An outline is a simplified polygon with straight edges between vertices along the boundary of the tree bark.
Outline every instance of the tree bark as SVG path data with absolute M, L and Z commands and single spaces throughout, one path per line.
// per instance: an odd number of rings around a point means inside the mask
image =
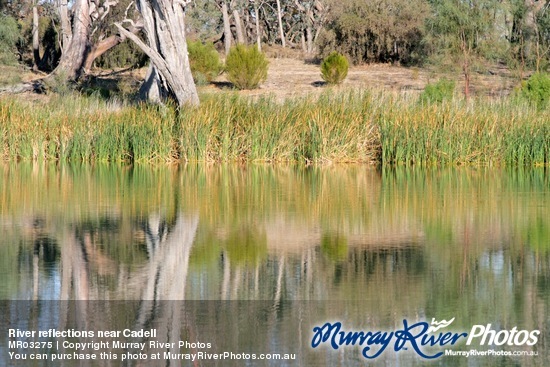
M 306 28 L 307 44 L 307 55 L 310 56 L 313 54 L 313 35 L 312 28 L 311 24 L 308 24 Z
M 145 79 L 139 91 L 139 98 L 144 101 L 148 101 L 152 103 L 158 104 L 162 103 L 161 96 L 161 82 L 155 67 L 151 64 L 149 65 Z
M 463 53 L 463 63 L 462 68 L 463 66 L 464 84 L 464 91 L 465 99 L 469 101 L 470 95 L 470 72 L 469 59 L 470 51 L 466 40 L 466 36 L 462 32 L 461 41 L 461 45 Z
M 234 9 L 233 11 L 233 15 L 235 20 L 237 39 L 237 43 L 240 44 L 246 44 L 245 36 L 244 36 L 242 23 L 238 10 Z
M 112 48 L 121 43 L 123 39 L 117 35 L 113 35 L 105 39 L 92 46 L 86 58 L 84 65 L 84 72 L 89 72 L 90 71 L 94 61 L 99 57 Z
M 69 15 L 68 10 L 68 0 L 59 0 L 58 10 L 60 19 L 61 27 L 61 47 L 62 53 L 67 48 L 69 44 L 72 37 L 72 29 Z
M 82 72 L 85 58 L 89 50 L 89 37 L 91 28 L 90 7 L 88 0 L 76 0 L 74 7 L 74 15 L 72 35 L 67 47 L 64 46 L 62 57 L 58 65 L 53 74 L 61 75 L 68 80 L 74 80 L 78 78 Z
M 32 9 L 33 11 L 33 18 L 32 37 L 33 59 L 33 70 L 37 71 L 40 63 L 39 40 L 39 23 L 38 10 L 35 4 Z
M 283 28 L 282 17 L 282 13 L 281 9 L 280 0 L 277 0 L 277 14 L 279 26 L 279 32 L 282 44 L 282 47 L 285 48 L 286 46 L 285 37 Z
M 259 21 L 259 12 L 256 0 L 254 3 L 255 21 L 256 36 L 258 52 L 259 50 L 261 53 L 261 33 Z
M 146 33 L 149 45 L 145 44 L 139 37 L 127 30 L 118 23 L 114 23 L 120 32 L 134 42 L 142 51 L 148 55 L 155 70 L 150 72 L 154 79 L 152 84 L 160 85 L 160 92 L 161 98 L 172 97 L 176 100 L 179 106 L 199 104 L 198 96 L 191 72 L 185 36 L 185 18 L 184 9 L 187 2 L 183 1 L 161 0 L 139 0 L 138 7 L 144 20 L 144 29 Z
M 94 61 L 99 57 L 114 47 L 121 43 L 125 41 L 127 37 L 121 33 L 117 35 L 113 35 L 102 40 L 92 46 L 89 52 L 86 57 L 84 65 L 84 71 L 88 73 L 91 69 Z M 131 33 L 136 34 L 143 28 L 143 24 L 140 20 L 132 24 L 132 26 L 129 30 Z
M 225 0 L 222 0 L 222 12 L 224 28 L 224 38 L 225 52 L 226 56 L 228 55 L 231 47 L 231 43 L 232 37 L 231 31 L 228 11 L 227 4 Z

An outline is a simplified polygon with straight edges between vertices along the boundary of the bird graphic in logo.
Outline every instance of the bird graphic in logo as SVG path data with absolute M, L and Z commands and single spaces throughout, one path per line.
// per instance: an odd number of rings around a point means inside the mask
M 432 318 L 431 326 L 428 328 L 427 333 L 430 333 L 435 332 L 440 329 L 448 327 L 455 319 L 454 316 L 452 319 L 448 321 L 446 320 L 442 320 L 439 322 L 434 319 L 436 318 Z

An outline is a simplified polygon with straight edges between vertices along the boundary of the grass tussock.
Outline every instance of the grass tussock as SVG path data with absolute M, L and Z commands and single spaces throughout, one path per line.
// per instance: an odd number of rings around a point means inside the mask
M 327 162 L 358 162 L 397 165 L 547 165 L 550 160 L 550 112 L 511 99 L 498 101 L 479 100 L 469 104 L 455 100 L 427 103 L 393 94 L 363 91 L 353 92 L 327 93 L 317 97 L 298 98 L 279 103 L 269 97 L 253 100 L 233 94 L 203 95 L 200 107 L 186 109 L 176 112 L 172 109 L 149 106 L 129 106 L 119 102 L 107 102 L 91 97 L 66 97 L 53 100 L 46 104 L 30 106 L 24 102 L 12 99 L 0 100 L 0 157 L 5 160 L 124 161 L 139 162 L 208 161 L 252 161 L 320 163 Z

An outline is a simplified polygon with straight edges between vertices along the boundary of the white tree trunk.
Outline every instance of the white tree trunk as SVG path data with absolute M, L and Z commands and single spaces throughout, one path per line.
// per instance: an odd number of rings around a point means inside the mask
M 67 48 L 69 44 L 72 37 L 72 29 L 69 15 L 68 10 L 68 0 L 59 0 L 58 6 L 58 10 L 61 24 L 61 30 L 62 36 L 61 45 L 62 53 Z
M 235 20 L 237 39 L 237 43 L 242 44 L 246 44 L 245 36 L 243 31 L 243 27 L 239 12 L 235 9 L 234 11 L 233 9 L 233 15 Z
M 261 47 L 261 31 L 259 21 L 259 11 L 258 7 L 257 2 L 254 2 L 255 22 L 256 33 L 257 45 L 258 51 L 262 52 Z
M 38 11 L 36 5 L 32 8 L 33 12 L 33 16 L 32 37 L 33 59 L 33 68 L 36 72 L 38 70 L 38 66 L 40 62 L 39 43 L 39 22 Z
M 84 64 L 84 59 L 89 47 L 89 39 L 91 28 L 90 5 L 88 0 L 77 0 L 73 6 L 74 10 L 72 36 L 67 46 L 63 44 L 63 53 L 60 61 L 58 67 L 54 70 L 54 74 L 61 75 L 65 78 L 71 80 L 77 79 L 81 72 Z
M 139 0 L 138 6 L 143 18 L 145 31 L 147 35 L 148 45 L 143 42 L 139 37 L 124 28 L 121 24 L 115 23 L 120 32 L 135 43 L 144 52 L 148 55 L 156 71 L 150 74 L 157 79 L 154 84 L 160 85 L 161 98 L 173 97 L 181 107 L 186 104 L 199 105 L 198 96 L 191 72 L 185 36 L 184 8 L 187 2 L 179 0 Z
M 286 47 L 285 35 L 284 35 L 282 19 L 282 12 L 280 2 L 280 0 L 277 0 L 277 14 L 279 26 L 279 31 L 283 49 L 285 47 Z
M 225 0 L 223 0 L 222 3 L 222 12 L 224 28 L 224 37 L 225 55 L 227 56 L 229 53 L 231 46 L 232 35 L 231 33 L 229 17 L 227 4 Z

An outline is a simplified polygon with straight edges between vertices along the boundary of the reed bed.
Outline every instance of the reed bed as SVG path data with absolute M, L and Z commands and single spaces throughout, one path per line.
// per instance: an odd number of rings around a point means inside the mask
M 92 97 L 55 98 L 45 104 L 31 104 L 15 99 L 0 99 L 0 156 L 3 160 L 145 162 L 209 161 L 214 162 L 246 161 L 322 163 L 331 162 L 356 162 L 389 165 L 423 166 L 442 165 L 499 165 L 522 166 L 548 165 L 550 160 L 550 111 L 537 109 L 514 99 L 465 101 L 455 100 L 423 105 L 418 99 L 387 92 L 364 91 L 328 92 L 321 95 L 292 99 L 281 103 L 269 97 L 254 100 L 234 94 L 202 95 L 200 107 L 176 111 L 170 107 L 125 104 L 120 102 L 108 102 Z

